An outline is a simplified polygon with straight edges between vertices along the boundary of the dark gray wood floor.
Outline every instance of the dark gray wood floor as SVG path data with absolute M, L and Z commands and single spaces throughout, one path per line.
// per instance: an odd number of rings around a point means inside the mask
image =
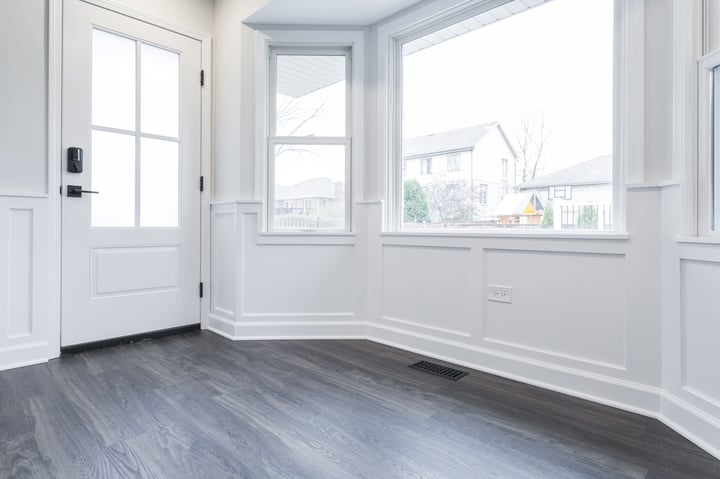
M 720 478 L 720 463 L 657 421 L 475 371 L 456 383 L 406 367 L 422 357 L 366 341 L 309 341 L 233 342 L 207 332 L 196 332 L 72 355 L 40 365 L 0 373 L 0 478 L 103 478 L 107 477 L 176 478 L 500 478 L 518 479 L 609 478 L 686 479 Z

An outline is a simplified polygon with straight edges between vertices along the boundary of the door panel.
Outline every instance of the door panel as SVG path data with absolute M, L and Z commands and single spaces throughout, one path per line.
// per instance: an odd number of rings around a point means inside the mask
M 78 0 L 64 1 L 63 148 L 80 147 L 84 152 L 83 172 L 73 174 L 63 167 L 62 231 L 62 346 L 66 346 L 198 323 L 201 319 L 198 286 L 200 279 L 200 99 L 201 48 L 198 41 Z M 88 192 L 79 197 L 67 197 L 68 185 L 78 185 Z

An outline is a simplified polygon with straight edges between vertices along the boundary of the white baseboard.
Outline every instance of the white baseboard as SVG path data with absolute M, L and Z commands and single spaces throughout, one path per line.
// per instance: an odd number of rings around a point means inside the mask
M 661 406 L 658 419 L 672 429 L 720 460 L 720 419 L 713 416 L 666 391 L 661 391 Z
M 23 344 L 15 346 L 4 347 L 0 348 L 0 371 L 22 367 L 47 362 L 49 358 L 49 350 L 47 342 L 35 342 L 33 343 Z
M 659 389 L 651 386 L 520 356 L 455 342 L 371 322 L 368 327 L 368 339 L 373 341 L 510 379 L 650 417 L 657 418 L 659 407 Z
M 368 326 L 368 339 L 383 344 L 514 380 L 588 400 L 657 419 L 707 452 L 720 460 L 720 419 L 659 388 L 576 369 L 569 368 L 518 356 L 502 353 L 390 327 L 371 322 Z
M 234 321 L 211 314 L 209 318 L 209 325 L 208 329 L 232 340 L 282 340 L 293 339 L 297 340 L 308 339 L 367 339 L 367 324 L 363 321 L 347 320 L 343 321 L 329 320 L 321 315 L 315 320 L 309 315 L 300 320 Z

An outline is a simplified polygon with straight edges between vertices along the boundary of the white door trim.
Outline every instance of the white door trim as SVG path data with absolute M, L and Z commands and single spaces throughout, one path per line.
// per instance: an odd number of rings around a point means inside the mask
M 59 191 L 62 180 L 61 176 L 62 158 L 61 152 L 62 74 L 62 20 L 63 0 L 48 0 L 48 7 L 48 151 L 47 155 L 48 167 L 48 199 L 49 203 L 48 272 L 47 292 L 48 304 L 47 332 L 48 358 L 54 358 L 60 356 L 61 308 L 61 259 L 62 255 L 61 242 L 61 198 Z
M 64 155 L 61 147 L 62 117 L 62 45 L 63 25 L 62 20 L 63 0 L 48 0 L 48 187 L 50 218 L 48 245 L 49 254 L 48 287 L 49 314 L 47 320 L 48 359 L 60 356 L 61 310 L 61 294 L 62 290 L 61 271 L 62 246 L 61 239 L 61 201 L 60 190 Z M 80 0 L 196 40 L 201 41 L 201 67 L 205 74 L 205 80 L 201 95 L 201 173 L 205 179 L 205 189 L 201 196 L 201 249 L 200 253 L 201 269 L 201 281 L 206 285 L 204 297 L 200 301 L 201 309 L 200 326 L 204 330 L 208 327 L 210 276 L 210 200 L 212 196 L 211 158 L 212 154 L 212 131 L 211 127 L 212 111 L 212 36 L 208 33 L 200 32 L 126 6 L 111 0 Z

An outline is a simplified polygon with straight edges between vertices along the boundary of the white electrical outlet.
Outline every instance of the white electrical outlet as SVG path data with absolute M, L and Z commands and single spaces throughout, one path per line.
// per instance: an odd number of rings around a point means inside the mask
M 508 286 L 492 285 L 488 285 L 488 300 L 491 301 L 510 303 L 512 303 L 512 287 Z

